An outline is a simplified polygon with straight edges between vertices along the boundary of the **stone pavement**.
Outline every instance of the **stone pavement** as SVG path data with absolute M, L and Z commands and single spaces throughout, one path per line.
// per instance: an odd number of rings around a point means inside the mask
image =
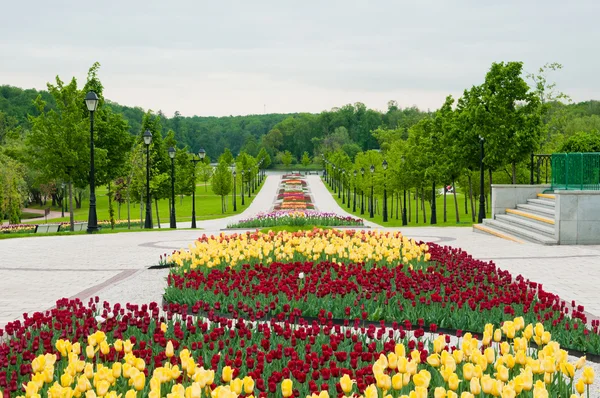
M 203 230 L 156 230 L 145 232 L 95 235 L 53 236 L 0 240 L 0 328 L 7 322 L 21 317 L 24 312 L 41 311 L 52 307 L 56 300 L 65 297 L 78 297 L 84 300 L 97 295 L 103 300 L 135 303 L 160 302 L 168 270 L 147 270 L 158 262 L 159 255 L 185 247 L 202 234 L 219 234 L 226 225 L 238 218 L 246 218 L 271 207 L 280 176 L 274 175 L 268 177 L 253 203 L 242 215 L 197 223 Z M 569 301 L 573 299 L 585 306 L 587 313 L 600 316 L 600 274 L 596 268 L 600 263 L 600 246 L 542 246 L 531 243 L 521 244 L 482 234 L 474 233 L 470 227 L 413 227 L 409 228 L 392 228 L 388 230 L 401 230 L 405 235 L 416 239 L 462 248 L 477 258 L 493 261 L 501 268 L 543 284 L 545 289 L 555 293 Z M 318 177 L 309 176 L 308 181 L 318 210 L 348 214 L 339 208 Z

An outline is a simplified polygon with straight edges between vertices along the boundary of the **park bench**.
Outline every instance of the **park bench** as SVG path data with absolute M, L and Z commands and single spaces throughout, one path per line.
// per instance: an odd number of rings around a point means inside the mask
M 60 224 L 41 224 L 36 226 L 35 233 L 44 233 L 59 232 L 60 228 Z

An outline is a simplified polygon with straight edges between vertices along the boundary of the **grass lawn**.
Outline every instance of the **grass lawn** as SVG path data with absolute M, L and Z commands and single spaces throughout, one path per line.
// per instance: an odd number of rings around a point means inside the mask
M 437 226 L 473 226 L 470 203 L 468 203 L 468 209 L 469 215 L 465 214 L 465 197 L 461 192 L 457 192 L 457 197 L 460 223 L 456 223 L 456 215 L 453 194 L 447 193 L 446 197 L 447 215 L 447 221 L 444 223 L 443 210 L 443 205 L 444 199 L 443 195 L 438 195 L 436 201 Z M 325 185 L 339 205 L 349 213 L 386 227 L 395 227 L 402 226 L 401 213 L 400 208 L 398 212 L 398 219 L 396 219 L 396 201 L 394 198 L 393 214 L 390 194 L 388 194 L 388 222 L 384 223 L 382 213 L 382 198 L 375 195 L 375 199 L 379 199 L 379 213 L 375 210 L 374 218 L 369 217 L 367 192 L 365 192 L 365 211 L 364 215 L 360 216 L 360 196 L 357 191 L 357 212 L 352 212 L 352 203 L 349 209 L 346 204 L 342 204 L 342 199 L 338 197 L 337 193 L 334 195 L 332 190 L 324 180 Z M 430 225 L 431 215 L 431 207 L 429 202 L 425 202 L 426 215 L 427 219 L 424 224 L 422 208 L 419 208 L 419 219 L 416 223 L 416 207 L 413 190 L 411 195 L 407 190 L 407 218 L 409 218 L 408 226 L 426 226 Z M 478 209 L 478 202 L 474 203 L 476 213 Z M 408 203 L 409 199 L 411 201 L 409 209 Z M 351 197 L 353 197 L 353 192 L 351 189 Z M 403 200 L 402 193 L 400 199 Z M 410 217 L 408 211 L 410 208 Z
M 258 190 L 249 198 L 245 194 L 245 204 L 241 206 L 240 191 L 240 184 L 236 189 L 237 211 L 233 212 L 232 195 L 225 196 L 228 211 L 221 213 L 221 197 L 212 193 L 210 185 L 205 186 L 201 182 L 196 189 L 196 221 L 222 218 L 241 213 L 249 206 Z M 192 196 L 176 196 L 176 217 L 179 222 L 191 221 L 192 211 Z M 99 221 L 109 220 L 107 188 L 103 186 L 96 189 L 97 204 L 97 217 Z M 158 205 L 161 228 L 169 228 L 169 206 L 167 198 L 158 201 Z M 89 198 L 83 198 L 81 209 L 75 209 L 74 215 L 75 221 L 87 221 L 89 209 Z M 131 222 L 139 222 L 141 218 L 145 218 L 145 210 L 140 218 L 140 203 L 131 203 Z M 118 210 L 118 204 L 114 202 L 115 219 L 127 220 L 127 203 L 121 204 L 120 217 Z M 158 226 L 156 214 L 155 204 L 153 200 L 152 207 L 153 225 Z M 64 218 L 48 220 L 48 223 L 52 223 L 70 220 L 67 212 Z M 30 206 L 34 208 L 46 208 L 50 206 Z M 55 211 L 61 211 L 60 207 L 50 207 Z

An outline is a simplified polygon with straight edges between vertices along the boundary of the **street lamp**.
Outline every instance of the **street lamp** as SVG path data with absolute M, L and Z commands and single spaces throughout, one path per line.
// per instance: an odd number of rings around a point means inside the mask
M 196 203 L 195 199 L 196 183 L 196 167 L 197 163 L 204 160 L 206 152 L 202 147 L 198 153 L 199 159 L 196 159 L 193 154 L 191 160 L 194 166 L 193 169 L 193 179 L 192 202 L 192 217 L 191 228 L 197 228 L 196 219 L 195 205 Z
M 364 184 L 362 184 L 361 187 L 361 215 L 364 215 L 365 210 L 364 205 Z M 362 168 L 361 169 L 361 183 L 364 183 L 364 177 L 365 171 L 364 167 Z
M 387 161 L 384 158 L 382 165 L 384 172 L 384 181 L 383 202 L 383 222 L 387 222 L 388 221 L 387 200 L 386 179 L 386 172 L 388 165 Z
M 337 191 L 337 185 L 336 170 L 336 166 L 334 165 L 332 165 L 333 169 L 333 185 L 334 195 Z M 339 199 L 339 194 L 338 197 Z
M 171 147 L 168 149 L 168 153 L 171 160 L 171 186 L 172 190 L 171 195 L 171 201 L 170 228 L 175 229 L 176 227 L 175 204 L 175 168 L 174 163 L 176 152 L 174 147 Z
M 237 210 L 236 190 L 236 182 L 237 184 L 236 178 L 237 174 L 235 170 L 233 170 L 233 211 L 236 212 Z
M 479 136 L 480 140 L 480 200 L 479 207 L 478 222 L 480 225 L 485 217 L 485 207 L 484 184 L 484 138 L 481 136 Z
M 350 174 L 348 171 L 347 175 L 346 188 L 347 208 L 350 209 L 351 198 L 350 197 Z
M 373 177 L 375 170 L 375 166 L 373 165 L 370 166 L 371 176 L 371 188 L 370 207 L 370 218 L 374 218 L 374 194 Z
M 356 212 L 356 182 L 357 172 L 355 169 L 353 173 L 354 179 L 353 196 L 353 212 Z
M 90 91 L 86 94 L 85 101 L 87 108 L 90 113 L 90 172 L 89 176 L 90 190 L 90 198 L 87 233 L 94 233 L 98 231 L 96 206 L 95 183 L 94 149 L 94 137 L 93 133 L 94 117 L 94 113 L 98 104 L 98 97 L 94 91 Z
M 241 170 L 241 176 L 242 174 L 241 183 L 241 190 L 240 194 L 241 198 L 241 203 L 243 207 L 245 205 L 244 198 L 244 177 L 245 173 L 244 170 Z
M 146 184 L 146 217 L 144 227 L 146 229 L 153 229 L 152 220 L 151 208 L 150 189 L 150 178 L 149 155 L 149 148 L 152 141 L 152 134 L 147 128 L 143 134 L 143 139 L 147 149 L 147 165 L 146 169 L 147 173 Z

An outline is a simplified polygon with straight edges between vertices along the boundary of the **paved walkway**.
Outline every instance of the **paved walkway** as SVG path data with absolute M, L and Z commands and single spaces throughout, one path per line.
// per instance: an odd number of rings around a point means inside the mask
M 149 266 L 157 264 L 159 255 L 186 247 L 201 234 L 217 234 L 231 222 L 271 208 L 281 175 L 272 175 L 267 177 L 264 185 L 249 208 L 241 215 L 222 219 L 199 222 L 198 226 L 205 230 L 157 230 L 146 232 L 93 235 L 53 236 L 0 240 L 0 327 L 11 320 L 21 317 L 23 313 L 44 310 L 52 307 L 56 300 L 65 297 L 78 297 L 82 299 L 97 295 L 103 300 L 135 303 L 160 302 L 168 270 L 147 270 Z M 500 268 L 508 270 L 515 276 L 519 274 L 543 284 L 544 288 L 559 295 L 566 300 L 575 300 L 586 307 L 586 312 L 600 316 L 600 273 L 596 271 L 600 260 L 600 246 L 541 246 L 529 243 L 521 244 L 473 232 L 469 227 L 415 227 L 401 229 L 404 234 L 415 239 L 463 248 L 477 258 L 494 261 Z M 309 176 L 308 181 L 318 210 L 347 214 L 333 199 L 317 176 Z

